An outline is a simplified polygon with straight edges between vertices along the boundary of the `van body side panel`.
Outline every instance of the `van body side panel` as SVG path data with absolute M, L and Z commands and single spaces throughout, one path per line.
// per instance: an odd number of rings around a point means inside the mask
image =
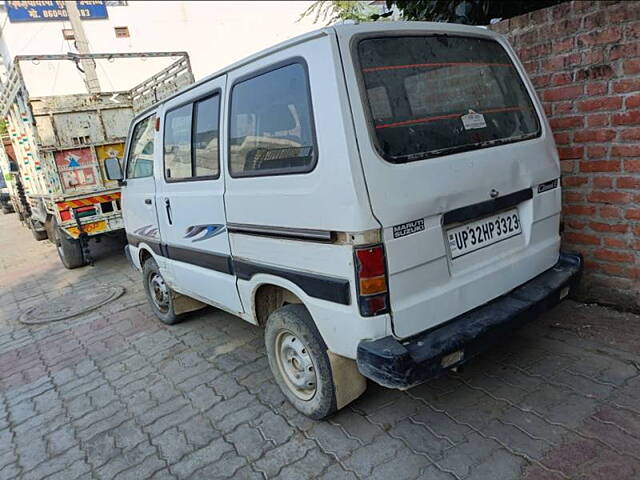
M 323 293 L 317 287 L 305 290 L 305 285 L 291 281 L 280 275 L 256 273 L 248 279 L 238 278 L 238 287 L 243 305 L 252 305 L 256 290 L 263 284 L 274 284 L 290 290 L 301 299 L 310 312 L 329 350 L 343 356 L 355 359 L 358 342 L 366 338 L 379 338 L 391 333 L 389 315 L 364 318 L 358 314 L 355 283 L 352 279 L 353 273 L 353 250 L 351 245 L 326 244 L 272 237 L 231 233 L 230 238 L 235 261 L 247 261 L 259 266 L 296 272 L 319 278 L 326 277 L 332 279 L 349 281 L 349 295 L 348 304 L 317 297 Z M 334 283 L 326 288 L 335 288 Z
M 278 269 L 331 279 L 333 286 L 347 281 L 350 298 L 347 304 L 318 297 L 283 276 L 259 272 L 246 279 L 238 273 L 238 288 L 245 311 L 249 312 L 257 289 L 263 284 L 272 283 L 289 289 L 307 305 L 330 351 L 355 359 L 358 341 L 390 333 L 389 315 L 361 319 L 358 309 L 354 278 L 353 247 L 315 239 L 300 240 L 279 235 L 282 231 L 349 232 L 361 232 L 379 229 L 380 225 L 373 216 L 366 192 L 336 39 L 333 31 L 329 29 L 328 34 L 288 48 L 232 71 L 227 76 L 230 129 L 240 120 L 255 121 L 259 130 L 270 118 L 260 119 L 260 112 L 245 110 L 236 115 L 233 109 L 243 107 L 243 100 L 237 92 L 245 90 L 233 87 L 271 70 L 275 66 L 285 68 L 292 62 L 302 64 L 308 75 L 308 88 L 315 131 L 316 165 L 306 173 L 287 173 L 238 176 L 228 168 L 242 168 L 241 164 L 231 159 L 227 170 L 225 202 L 230 230 L 231 251 L 234 261 L 267 266 L 270 271 Z M 273 130 L 291 130 L 286 136 L 276 133 L 276 140 L 284 145 L 297 138 L 300 119 L 296 118 L 290 124 Z M 245 148 L 243 138 L 232 131 L 230 151 L 235 154 Z M 246 232 L 252 228 L 265 232 L 273 227 L 274 235 Z M 254 157 L 268 161 L 271 157 L 258 150 Z M 288 103 L 286 91 L 272 97 Z M 291 78 L 291 89 L 299 88 L 299 77 Z M 244 137 L 249 141 L 258 134 L 248 130 Z M 284 123 L 286 115 L 280 110 L 276 117 Z M 261 136 L 264 145 L 270 141 Z M 342 298 L 338 293 L 333 298 Z
M 502 37 L 482 28 L 412 22 L 401 30 L 397 25 L 356 25 L 337 29 L 366 181 L 374 214 L 383 226 L 388 268 L 393 330 L 396 337 L 405 338 L 444 322 L 504 294 L 553 266 L 558 261 L 559 245 L 560 187 L 538 194 L 538 185 L 561 177 L 557 151 L 540 103 L 531 84 L 513 51 Z M 363 92 L 363 73 L 358 69 L 357 46 L 360 39 L 395 35 L 406 36 L 444 35 L 441 43 L 446 46 L 446 35 L 466 36 L 499 43 L 506 53 L 530 98 L 540 127 L 538 135 L 519 141 L 394 163 L 383 158 L 375 143 L 367 96 L 375 92 Z M 454 258 L 451 252 L 449 230 L 501 213 L 504 209 L 446 225 L 444 221 L 448 212 L 464 208 L 472 212 L 479 204 L 523 191 L 523 200 L 507 209 L 512 214 L 518 213 L 521 229 L 513 236 Z M 430 67 L 440 68 L 442 64 L 459 66 L 454 63 L 424 64 L 421 58 L 413 64 L 398 66 L 381 65 L 368 70 Z M 437 112 L 436 120 L 461 117 Z M 397 123 L 402 127 L 414 120 Z M 426 121 L 418 114 L 416 122 Z M 397 108 L 392 102 L 388 109 Z
M 156 171 L 158 220 L 164 248 L 172 278 L 171 286 L 178 292 L 238 314 L 243 311 L 238 295 L 235 276 L 231 267 L 231 257 L 224 205 L 224 174 L 225 130 L 224 121 L 226 108 L 223 101 L 227 76 L 220 76 L 167 101 L 163 108 L 161 131 L 162 146 L 160 150 L 165 155 L 160 160 L 161 168 Z M 198 133 L 197 126 L 199 122 L 212 130 Z
M 228 221 L 232 223 L 337 231 L 364 231 L 380 227 L 371 212 L 364 185 L 364 180 L 358 158 L 354 134 L 344 87 L 344 82 L 334 38 L 327 35 L 281 51 L 229 73 L 227 95 L 232 95 L 234 83 L 274 65 L 302 59 L 307 66 L 318 155 L 316 167 L 308 173 L 237 177 L 226 176 L 227 190 L 225 197 Z

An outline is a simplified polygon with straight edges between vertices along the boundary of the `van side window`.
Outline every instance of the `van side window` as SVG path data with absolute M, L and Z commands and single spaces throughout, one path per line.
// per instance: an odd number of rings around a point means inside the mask
M 219 117 L 220 95 L 213 96 L 196 102 L 194 108 L 194 130 L 193 138 L 194 168 L 193 177 L 217 177 L 219 174 Z
M 219 120 L 220 94 L 214 95 L 182 106 L 167 112 L 165 119 L 164 146 L 164 160 L 165 178 L 169 181 L 175 181 L 199 178 L 205 179 L 218 178 L 219 174 Z
M 134 128 L 131 140 L 130 149 L 127 164 L 127 179 L 149 177 L 153 175 L 154 132 L 155 115 L 151 115 L 138 122 Z
M 192 177 L 191 140 L 191 136 L 192 114 L 193 104 L 187 104 L 170 111 L 165 115 L 164 140 L 164 160 L 165 178 L 168 180 L 178 180 Z
M 240 82 L 233 87 L 231 98 L 229 153 L 231 175 L 235 177 L 307 172 L 313 169 L 317 155 L 307 74 L 303 64 L 294 63 L 270 71 Z

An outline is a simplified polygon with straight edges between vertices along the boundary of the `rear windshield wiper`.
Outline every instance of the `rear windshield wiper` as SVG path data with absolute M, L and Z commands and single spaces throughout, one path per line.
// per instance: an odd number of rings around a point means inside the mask
M 534 132 L 526 134 L 476 143 L 456 146 L 444 148 L 427 152 L 422 152 L 414 154 L 397 157 L 392 161 L 395 163 L 404 163 L 456 153 L 459 153 L 476 149 L 481 148 L 515 142 L 536 137 L 539 132 Z

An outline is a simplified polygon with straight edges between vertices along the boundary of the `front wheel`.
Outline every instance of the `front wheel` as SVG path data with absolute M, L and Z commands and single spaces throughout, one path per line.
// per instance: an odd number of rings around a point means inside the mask
M 159 320 L 168 325 L 172 325 L 179 322 L 182 319 L 175 313 L 174 304 L 174 293 L 166 283 L 154 259 L 150 258 L 143 264 L 143 274 L 145 291 L 149 302 L 155 315 Z
M 313 419 L 322 420 L 337 410 L 336 391 L 326 345 L 317 329 L 309 312 L 303 305 L 293 304 L 282 307 L 271 314 L 268 319 L 265 330 L 265 341 L 270 367 L 278 385 L 291 404 L 300 412 Z

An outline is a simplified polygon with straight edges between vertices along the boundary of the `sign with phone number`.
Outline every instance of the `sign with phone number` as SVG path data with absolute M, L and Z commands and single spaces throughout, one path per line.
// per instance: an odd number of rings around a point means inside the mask
M 62 21 L 68 19 L 68 15 L 66 10 L 64 1 L 5 1 L 5 5 L 10 22 Z M 96 19 L 104 19 L 108 18 L 107 8 L 104 1 L 85 1 L 77 0 L 77 5 L 81 19 L 85 20 Z

